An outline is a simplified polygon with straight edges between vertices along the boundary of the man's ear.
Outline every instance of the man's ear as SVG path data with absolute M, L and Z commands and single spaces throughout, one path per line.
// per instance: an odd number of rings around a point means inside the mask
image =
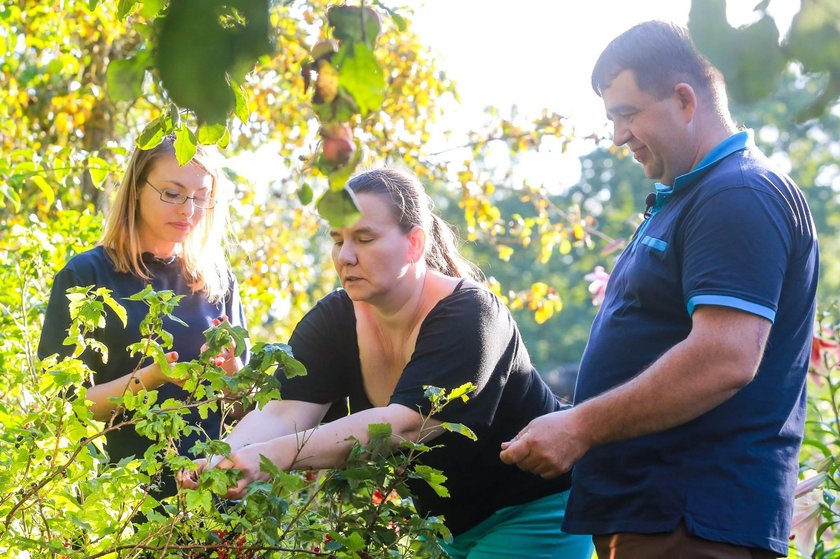
M 681 82 L 674 87 L 673 95 L 681 111 L 686 115 L 688 120 L 692 119 L 697 108 L 698 101 L 696 93 L 693 87 L 689 83 Z
M 426 233 L 420 226 L 414 226 L 408 234 L 409 246 L 409 258 L 411 262 L 418 262 L 424 258 L 426 241 Z

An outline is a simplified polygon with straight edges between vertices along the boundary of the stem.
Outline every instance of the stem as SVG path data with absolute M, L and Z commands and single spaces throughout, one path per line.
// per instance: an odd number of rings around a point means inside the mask
M 280 539 L 284 540 L 291 530 L 291 527 L 295 525 L 304 512 L 311 506 L 315 499 L 322 491 L 324 483 L 319 483 L 318 487 L 309 496 L 303 505 L 299 508 L 298 512 L 294 515 L 282 533 Z
M 130 545 L 118 546 L 89 555 L 85 556 L 85 559 L 94 559 L 122 551 L 130 550 L 133 551 L 141 550 L 146 551 L 186 551 L 204 551 L 210 553 L 221 550 L 229 550 L 233 542 L 219 544 L 183 544 L 166 546 L 156 545 Z M 332 552 L 318 552 L 310 550 L 277 546 L 247 546 L 238 551 L 245 553 L 249 552 L 270 551 L 283 552 L 299 554 L 308 554 L 317 557 L 333 556 Z
M 4 525 L 4 533 L 8 530 L 13 517 L 24 504 L 57 477 L 63 474 L 67 469 L 76 459 L 80 452 L 89 444 L 95 440 L 106 435 L 108 433 L 137 423 L 137 419 L 126 420 L 113 425 L 114 418 L 112 418 L 108 426 L 103 430 L 80 441 L 70 457 L 60 466 L 46 476 L 27 491 L 22 496 L 18 502 L 7 515 Z M 198 407 L 211 400 L 209 400 L 174 408 L 168 409 L 167 412 Z M 4 502 L 14 493 L 9 493 L 0 503 Z M 26 469 L 28 472 L 29 464 Z
M 49 173 L 59 171 L 72 171 L 101 170 L 111 171 L 110 167 L 90 167 L 85 165 L 83 166 L 55 167 L 47 167 L 38 170 L 10 175 L 9 180 L 19 179 L 22 178 L 39 175 L 46 175 Z

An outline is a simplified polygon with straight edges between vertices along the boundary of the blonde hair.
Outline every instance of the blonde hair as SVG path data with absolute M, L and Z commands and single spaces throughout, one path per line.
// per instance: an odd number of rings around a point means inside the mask
M 181 246 L 180 260 L 183 275 L 194 292 L 202 291 L 212 303 L 222 302 L 228 291 L 230 281 L 227 260 L 227 241 L 226 237 L 228 214 L 227 203 L 220 191 L 225 181 L 215 154 L 208 149 L 199 145 L 195 155 L 189 164 L 198 166 L 209 174 L 213 181 L 213 194 L 217 202 L 214 208 L 204 210 L 205 214 Z M 169 135 L 155 148 L 145 150 L 135 147 L 106 219 L 103 237 L 99 242 L 113 262 L 118 273 L 130 273 L 145 280 L 150 280 L 150 273 L 142 259 L 142 251 L 137 223 L 139 219 L 139 193 L 157 160 L 165 156 L 175 157 L 174 136 Z

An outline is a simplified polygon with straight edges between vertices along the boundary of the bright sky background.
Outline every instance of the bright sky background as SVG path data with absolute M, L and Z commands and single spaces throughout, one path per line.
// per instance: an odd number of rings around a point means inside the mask
M 405 5 L 413 7 L 412 29 L 437 55 L 439 64 L 456 83 L 461 100 L 460 106 L 449 112 L 444 124 L 457 132 L 477 128 L 486 106 L 495 106 L 508 113 L 513 104 L 523 116 L 537 116 L 544 108 L 569 118 L 579 137 L 609 133 L 602 103 L 590 88 L 590 72 L 599 54 L 611 39 L 636 23 L 651 19 L 667 19 L 686 25 L 691 0 L 394 0 L 387 3 L 394 7 Z M 594 143 L 582 141 L 565 154 L 551 149 L 525 154 L 514 169 L 514 181 L 527 180 L 557 193 L 576 183 L 580 172 L 578 157 L 593 148 Z M 258 183 L 267 183 L 276 179 L 277 163 L 267 163 L 277 158 L 275 146 L 267 145 L 255 154 L 239 156 L 236 166 L 241 174 Z M 754 8 L 760 0 L 726 0 L 730 25 L 741 26 L 756 19 Z M 770 0 L 769 9 L 783 35 L 801 4 L 801 0 Z M 451 161 L 453 175 L 470 155 L 467 150 L 446 151 L 444 160 Z M 429 152 L 446 150 L 464 143 L 464 137 L 455 135 L 448 141 L 427 146 Z
M 590 72 L 601 51 L 617 35 L 636 23 L 651 19 L 665 19 L 686 25 L 691 0 L 410 0 L 408 4 L 415 7 L 412 28 L 428 46 L 438 54 L 441 65 L 456 83 L 461 99 L 459 110 L 445 123 L 450 126 L 459 122 L 466 127 L 481 121 L 482 110 L 489 105 L 508 110 L 514 104 L 520 114 L 536 116 L 545 108 L 569 118 L 580 136 L 608 131 L 602 103 L 590 87 Z M 573 157 L 558 157 L 545 154 L 532 162 L 532 178 L 558 189 L 576 182 L 579 171 Z M 741 26 L 757 19 L 753 10 L 760 0 L 727 0 L 727 15 L 730 25 Z M 801 4 L 801 0 L 771 0 L 768 11 L 773 16 L 783 35 Z M 579 146 L 580 154 L 587 149 Z

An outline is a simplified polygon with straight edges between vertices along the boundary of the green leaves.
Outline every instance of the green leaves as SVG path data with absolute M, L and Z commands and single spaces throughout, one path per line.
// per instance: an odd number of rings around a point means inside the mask
M 112 100 L 116 102 L 123 101 L 133 101 L 142 95 L 142 86 L 146 70 L 150 63 L 148 51 L 141 51 L 137 56 L 121 59 L 114 59 L 109 63 L 106 73 L 106 85 L 108 93 Z
M 193 132 L 183 123 L 176 133 L 174 144 L 175 154 L 179 165 L 183 166 L 190 162 L 197 150 L 197 140 Z
M 418 478 L 422 479 L 427 482 L 429 486 L 433 489 L 438 496 L 443 497 L 449 497 L 450 495 L 448 489 L 443 485 L 447 478 L 440 471 L 422 464 L 415 467 L 414 472 Z
M 354 42 L 342 47 L 336 58 L 336 65 L 339 71 L 339 83 L 352 97 L 363 116 L 381 108 L 384 99 L 385 83 L 384 75 L 381 67 L 376 60 L 370 47 L 365 42 Z
M 380 19 L 376 11 L 368 7 L 362 7 L 344 5 L 330 7 L 327 12 L 328 23 L 333 29 L 333 34 L 339 41 L 351 43 L 362 42 L 372 47 L 381 29 Z
M 692 2 L 689 18 L 689 29 L 698 48 L 725 76 L 730 97 L 737 103 L 749 103 L 768 95 L 774 90 L 785 62 L 779 42 L 779 34 L 773 19 L 767 13 L 755 22 L 737 29 L 733 28 L 726 23 L 725 0 L 705 0 L 701 2 Z
M 117 11 L 119 19 L 124 19 L 132 13 L 136 6 L 139 0 L 118 0 L 118 6 Z
M 448 534 L 441 518 L 417 516 L 406 483 L 410 479 L 424 479 L 439 495 L 447 495 L 443 473 L 416 462 L 430 447 L 405 440 L 394 445 L 390 424 L 371 424 L 367 444 L 354 446 L 345 469 L 319 474 L 282 471 L 262 455 L 259 468 L 269 479 L 250 484 L 244 500 L 234 503 L 223 498 L 241 474 L 237 469 L 206 468 L 198 477 L 198 489 L 181 489 L 178 496 L 157 500 L 144 492 L 175 470 L 196 470 L 196 465 L 174 447 L 173 441 L 197 431 L 187 420 L 188 408 L 205 409 L 226 399 L 215 376 L 198 361 L 177 364 L 191 376 L 190 394 L 185 401 L 169 398 L 161 403 L 158 390 L 127 391 L 114 400 L 119 410 L 112 421 L 113 428 L 134 429 L 151 444 L 141 456 L 126 458 L 114 464 L 102 450 L 103 433 L 112 425 L 93 421 L 82 382 L 91 373 L 81 360 L 48 358 L 44 360 L 37 391 L 31 394 L 42 407 L 11 410 L 0 401 L 0 418 L 8 445 L 0 475 L 5 487 L 16 487 L 13 497 L 5 501 L 4 515 L 13 520 L 5 542 L 40 556 L 49 548 L 67 554 L 69 542 L 88 554 L 108 555 L 132 546 L 160 549 L 176 545 L 179 552 L 256 553 L 284 548 L 303 557 L 317 548 L 343 556 L 392 557 L 443 557 L 436 537 Z M 277 395 L 273 383 L 259 384 L 260 378 L 274 380 L 269 370 L 281 364 L 290 376 L 304 372 L 286 344 L 256 344 L 250 365 L 234 376 L 252 384 L 244 390 L 246 407 L 263 393 Z M 153 326 L 148 339 L 132 345 L 131 349 L 156 354 L 166 336 L 160 329 L 162 317 L 174 313 L 178 298 L 168 291 L 156 292 L 149 287 L 127 299 L 145 302 L 160 316 L 143 321 Z M 80 287 L 72 292 L 75 318 L 98 327 L 106 310 L 121 313 L 119 304 L 105 291 Z M 204 331 L 208 346 L 217 347 L 235 338 L 237 347 L 243 347 L 248 333 L 225 322 Z M 231 456 L 230 447 L 225 441 L 211 440 L 195 444 L 191 451 L 200 455 Z M 32 538 L 28 526 L 40 529 L 48 524 L 53 539 Z M 449 394 L 458 399 L 467 392 L 458 388 Z M 198 390 L 198 382 L 212 385 L 205 393 Z M 144 522 L 133 520 L 137 511 L 144 512 Z M 72 388 L 76 398 L 65 397 Z
M 328 221 L 331 227 L 336 228 L 348 227 L 355 223 L 361 216 L 357 206 L 355 196 L 349 188 L 345 187 L 338 191 L 329 190 L 320 198 L 316 206 L 319 213 L 322 217 Z
M 464 436 L 474 441 L 478 441 L 477 435 L 468 427 L 462 424 L 458 423 L 443 422 L 438 425 L 447 431 L 459 434 Z
M 156 55 L 156 63 L 164 86 L 174 102 L 183 107 L 193 110 L 201 123 L 222 123 L 237 103 L 231 81 L 241 82 L 245 75 L 254 65 L 259 57 L 271 52 L 272 46 L 269 40 L 268 0 L 180 0 L 171 4 L 161 24 Z
M 139 136 L 136 143 L 140 149 L 147 150 L 154 148 L 162 141 L 164 137 L 172 131 L 172 118 L 168 115 L 156 118 L 149 123 L 144 129 Z
M 458 399 L 465 403 L 469 400 L 468 394 L 477 388 L 474 383 L 466 383 L 456 388 L 451 390 L 433 386 L 425 386 L 424 396 L 429 399 L 431 405 L 432 415 L 436 414 L 451 402 Z
M 307 205 L 312 202 L 313 198 L 313 191 L 311 187 L 308 183 L 304 183 L 297 189 L 297 195 L 299 200 L 303 205 Z
M 109 289 L 102 287 L 94 289 L 92 285 L 85 287 L 73 287 L 67 290 L 67 297 L 69 301 L 69 311 L 71 322 L 67 338 L 63 341 L 64 345 L 76 345 L 72 356 L 77 357 L 81 355 L 87 346 L 101 353 L 103 362 L 107 364 L 108 356 L 106 347 L 94 338 L 86 337 L 96 330 L 105 328 L 106 324 L 105 306 L 111 309 L 125 327 L 127 323 L 127 315 L 125 309 L 111 297 Z
M 44 197 L 48 206 L 52 206 L 54 202 L 55 198 L 54 189 L 41 174 L 36 174 L 31 177 L 31 181 L 37 186 Z
M 786 50 L 789 55 L 801 62 L 806 72 L 834 72 L 840 70 L 840 11 L 840 5 L 834 0 L 803 0 L 801 9 L 793 19 L 786 43 Z
M 108 176 L 110 171 L 110 165 L 102 158 L 95 156 L 89 156 L 87 162 L 87 168 L 93 182 L 96 186 L 101 188 L 101 185 Z
M 281 367 L 287 379 L 305 375 L 306 371 L 305 367 L 293 357 L 291 347 L 286 344 L 276 343 L 261 343 L 255 345 L 252 350 L 250 361 L 242 371 L 252 369 L 270 371 L 273 367 L 277 366 Z
M 197 137 L 198 142 L 203 145 L 210 145 L 215 144 L 224 138 L 227 133 L 227 128 L 222 124 L 204 124 L 199 127 Z
M 386 83 L 384 73 L 372 50 L 382 28 L 378 13 L 370 7 L 341 5 L 330 7 L 327 12 L 327 21 L 335 40 L 327 39 L 318 42 L 311 50 L 311 58 L 301 66 L 306 89 L 315 75 L 312 106 L 321 124 L 320 152 L 316 159 L 315 167 L 328 177 L 329 189 L 317 202 L 316 207 L 319 213 L 333 227 L 346 227 L 359 219 L 360 213 L 353 194 L 344 187 L 362 160 L 363 153 L 360 145 L 355 141 L 348 122 L 357 115 L 365 116 L 381 108 L 384 101 Z M 310 193 L 304 189 L 302 200 L 311 200 Z
M 797 115 L 798 122 L 821 116 L 840 96 L 840 4 L 833 0 L 804 0 L 800 10 L 793 19 L 788 35 L 780 46 L 778 29 L 774 21 L 766 12 L 768 2 L 760 2 L 754 10 L 762 14 L 754 23 L 735 29 L 726 23 L 726 0 L 692 0 L 688 27 L 697 46 L 725 76 L 730 96 L 736 102 L 747 105 L 767 97 L 777 89 L 782 72 L 792 62 L 799 62 L 806 73 L 827 73 L 829 77 L 827 85 L 811 104 Z
M 801 9 L 791 22 L 791 28 L 784 46 L 788 56 L 801 62 L 805 71 L 815 73 L 828 73 L 829 80 L 822 92 L 798 116 L 799 122 L 822 116 L 840 97 L 840 6 L 835 0 L 803 0 Z

